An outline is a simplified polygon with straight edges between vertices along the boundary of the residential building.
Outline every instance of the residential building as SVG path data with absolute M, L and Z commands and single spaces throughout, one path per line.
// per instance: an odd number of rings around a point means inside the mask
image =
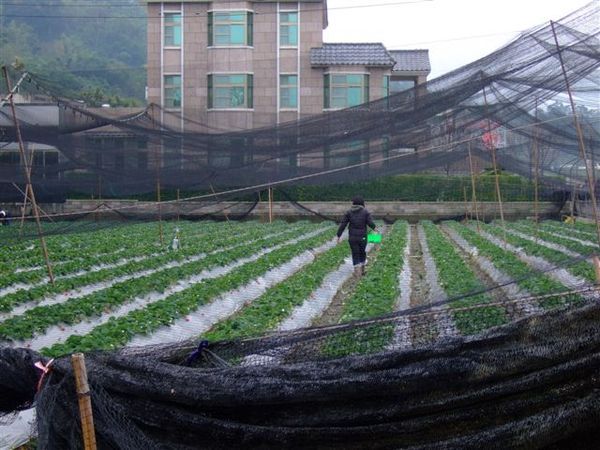
M 323 43 L 323 31 L 328 25 L 327 0 L 274 1 L 264 0 L 232 1 L 225 0 L 203 1 L 197 0 L 171 1 L 146 0 L 148 12 L 148 102 L 161 105 L 162 121 L 186 131 L 197 131 L 210 133 L 251 129 L 300 119 L 327 111 L 353 106 L 377 99 L 424 82 L 430 71 L 428 50 L 387 50 L 382 43 Z

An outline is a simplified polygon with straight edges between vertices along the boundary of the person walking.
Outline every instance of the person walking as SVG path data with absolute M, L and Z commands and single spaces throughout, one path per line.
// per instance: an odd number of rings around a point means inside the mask
M 348 225 L 348 241 L 350 246 L 354 268 L 354 276 L 365 275 L 367 235 L 367 226 L 374 230 L 376 226 L 372 220 L 370 212 L 365 208 L 365 204 L 362 197 L 358 196 L 352 199 L 352 206 L 345 214 L 339 226 L 337 233 L 338 243 L 340 242 L 343 233 Z

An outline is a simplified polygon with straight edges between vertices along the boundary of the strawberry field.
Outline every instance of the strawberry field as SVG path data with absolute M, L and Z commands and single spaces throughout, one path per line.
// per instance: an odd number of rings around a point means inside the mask
M 49 235 L 47 241 L 56 283 L 50 283 L 40 248 L 33 239 L 5 246 L 0 256 L 0 345 L 32 348 L 50 356 L 135 345 L 156 344 L 201 337 L 212 341 L 233 339 L 312 326 L 330 325 L 375 317 L 429 305 L 432 320 L 423 322 L 410 315 L 375 338 L 350 343 L 332 339 L 321 350 L 330 355 L 414 346 L 445 336 L 471 335 L 536 312 L 586 300 L 576 293 L 548 301 L 538 297 L 561 291 L 575 291 L 596 282 L 590 255 L 598 251 L 593 225 L 521 221 L 502 225 L 449 222 L 409 224 L 400 220 L 392 225 L 379 223 L 384 236 L 382 244 L 369 247 L 367 274 L 357 279 L 353 274 L 347 242 L 335 243 L 336 226 L 330 223 L 187 222 L 163 223 L 165 241 L 161 246 L 156 223 L 116 226 L 92 232 Z M 0 229 L 4 238 L 19 232 L 17 225 Z M 67 225 L 57 223 L 46 226 L 49 233 Z M 172 248 L 171 239 L 178 233 L 180 248 Z

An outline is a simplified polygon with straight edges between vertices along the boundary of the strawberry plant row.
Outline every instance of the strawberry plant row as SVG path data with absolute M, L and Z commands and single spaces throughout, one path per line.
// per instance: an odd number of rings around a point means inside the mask
M 57 344 L 41 350 L 44 355 L 62 355 L 72 353 L 76 351 L 88 351 L 98 349 L 108 350 L 124 346 L 136 335 L 147 334 L 161 327 L 170 325 L 177 319 L 194 311 L 198 308 L 228 291 L 240 288 L 269 270 L 282 264 L 306 250 L 307 246 L 306 242 L 302 241 L 280 248 L 262 256 L 250 263 L 245 264 L 218 278 L 206 279 L 184 291 L 177 293 L 157 302 L 153 303 L 142 309 L 135 310 L 122 317 L 112 319 L 105 323 L 94 328 L 90 333 L 83 335 L 72 335 L 63 343 Z M 318 235 L 311 238 L 311 246 L 317 246 L 331 239 L 332 227 L 326 229 Z
M 32 308 L 21 315 L 9 318 L 0 324 L 0 339 L 9 340 L 22 340 L 43 332 L 50 326 L 62 323 L 71 324 L 80 322 L 86 318 L 107 313 L 114 308 L 151 292 L 162 292 L 177 281 L 196 274 L 211 267 L 226 265 L 246 255 L 254 253 L 267 246 L 276 245 L 290 239 L 294 235 L 285 234 L 274 238 L 265 238 L 256 242 L 238 247 L 226 252 L 215 253 L 200 260 L 163 270 L 159 272 L 118 283 L 106 289 L 81 297 L 71 299 L 63 303 Z
M 485 285 L 480 281 L 441 231 L 431 221 L 423 221 L 422 225 L 426 235 L 428 246 L 436 265 L 440 284 L 448 297 L 456 297 L 484 289 Z M 454 311 L 452 315 L 457 327 L 462 334 L 475 334 L 491 327 L 507 323 L 508 319 L 505 308 L 498 306 L 487 306 L 458 311 Z M 489 295 L 482 293 L 476 295 L 472 295 L 460 300 L 449 303 L 449 308 L 459 308 L 487 303 L 493 300 Z
M 343 308 L 340 322 L 346 322 L 374 317 L 393 312 L 396 301 L 400 294 L 400 289 L 398 278 L 404 263 L 403 256 L 407 241 L 408 225 L 406 221 L 397 221 L 384 239 L 380 249 L 374 261 L 369 261 L 368 272 L 360 281 L 355 290 L 346 301 Z M 322 350 L 325 355 L 332 357 L 358 353 L 369 353 L 383 349 L 393 338 L 394 328 L 391 324 L 364 328 L 358 337 L 354 331 L 342 333 L 326 342 Z
M 523 262 L 514 254 L 490 242 L 486 239 L 478 234 L 474 230 L 455 222 L 445 222 L 448 226 L 458 232 L 465 240 L 478 249 L 480 253 L 490 259 L 495 266 L 509 276 L 516 280 L 518 286 L 526 290 L 533 295 L 543 295 L 568 290 L 565 286 L 543 274 L 536 271 Z M 540 306 L 547 308 L 552 308 L 563 304 L 562 300 L 558 299 L 552 299 L 540 302 Z M 579 296 L 569 296 L 564 299 L 568 302 L 581 300 Z
M 216 225 L 212 225 L 203 233 L 187 238 L 186 243 L 178 252 L 166 252 L 156 248 L 142 241 L 139 245 L 133 246 L 126 252 L 102 257 L 102 262 L 107 265 L 121 260 L 125 257 L 131 257 L 132 261 L 117 265 L 113 268 L 101 269 L 105 275 L 114 269 L 114 273 L 128 273 L 139 269 L 135 267 L 144 267 L 144 261 L 151 258 L 165 259 L 176 258 L 180 260 L 205 248 L 205 242 L 210 241 L 209 248 L 214 242 L 214 238 L 209 234 L 218 229 Z M 71 284 L 60 278 L 90 269 L 98 264 L 99 257 L 95 255 L 87 255 L 79 259 L 54 268 L 54 273 L 60 281 Z M 44 280 L 47 274 L 45 267 L 35 271 L 16 273 L 3 279 L 0 283 L 0 288 L 12 285 L 14 283 L 35 283 Z M 245 229 L 235 228 L 229 230 L 222 236 L 237 235 L 241 232 L 246 236 L 251 236 L 253 230 L 257 230 L 260 225 L 256 224 L 252 225 L 248 224 Z M 85 279 L 94 276 L 90 272 L 75 282 L 80 287 Z M 273 226 L 273 230 L 283 230 L 286 224 L 280 223 Z M 135 261 L 133 257 L 146 257 L 141 260 Z M 98 280 L 107 278 L 94 278 Z M 218 240 L 221 244 L 223 239 Z
M 156 237 L 156 227 L 146 224 L 144 229 L 137 227 L 127 230 L 128 234 L 115 234 L 108 236 L 101 236 L 97 233 L 86 234 L 86 247 L 70 241 L 73 236 L 62 236 L 63 242 L 69 246 L 69 252 L 63 250 L 61 259 L 57 253 L 51 253 L 54 276 L 63 276 L 93 266 L 100 258 L 104 264 L 109 264 L 127 258 L 150 255 L 161 251 L 160 247 L 152 242 Z M 0 289 L 14 283 L 35 282 L 46 277 L 46 268 L 39 265 L 41 260 L 41 256 L 28 257 L 27 261 L 19 258 L 19 253 L 12 252 L 15 256 L 12 261 L 3 264 L 0 270 L 4 275 L 0 281 Z M 196 227 L 194 239 L 199 238 L 219 229 L 219 224 L 211 223 L 203 227 L 199 234 Z M 36 267 L 37 264 L 38 269 L 33 271 L 18 271 L 32 267 Z M 187 241 L 191 239 L 187 237 L 192 228 L 187 231 L 186 235 Z
M 252 303 L 230 318 L 217 324 L 202 337 L 211 341 L 257 336 L 274 328 L 292 312 L 293 308 L 308 300 L 309 295 L 322 283 L 327 274 L 343 263 L 348 251 L 345 245 L 338 245 L 320 255 L 312 262 L 301 270 L 282 282 L 269 289 Z
M 524 238 L 508 233 L 504 237 L 504 233 L 501 227 L 483 224 L 483 226 L 486 231 L 502 239 L 506 239 L 507 242 L 524 250 L 528 254 L 542 258 L 558 266 L 569 264 L 566 268 L 570 273 L 593 283 L 595 280 L 595 272 L 591 263 L 585 261 L 581 261 L 571 265 L 571 257 L 557 250 L 552 249 Z
M 590 255 L 598 251 L 598 246 L 593 244 L 588 245 L 569 239 L 564 238 L 551 233 L 543 229 L 537 231 L 542 240 L 560 245 L 574 252 L 584 255 Z M 536 230 L 532 224 L 524 222 L 517 222 L 519 223 L 510 224 L 509 227 L 518 231 L 535 236 Z
M 180 251 L 167 253 L 151 258 L 140 261 L 134 261 L 122 266 L 87 273 L 78 277 L 58 279 L 54 285 L 46 284 L 34 287 L 25 291 L 18 291 L 0 297 L 0 311 L 8 312 L 18 305 L 24 303 L 37 302 L 50 295 L 57 295 L 61 293 L 92 284 L 102 282 L 123 276 L 131 277 L 137 273 L 152 270 L 160 269 L 164 265 L 178 261 L 183 262 L 199 252 L 208 253 L 217 251 L 225 245 L 234 246 L 245 243 L 249 238 L 265 229 L 263 224 L 248 225 L 246 232 L 235 235 L 224 234 L 211 240 L 195 242 L 185 247 Z M 310 224 L 305 223 L 289 228 L 284 232 L 300 233 L 311 228 Z M 280 230 L 277 228 L 272 231 Z

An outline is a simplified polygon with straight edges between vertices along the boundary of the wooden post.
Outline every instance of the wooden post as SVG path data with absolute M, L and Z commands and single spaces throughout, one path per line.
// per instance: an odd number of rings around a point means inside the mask
M 273 194 L 272 187 L 269 187 L 268 190 L 268 195 L 269 215 L 269 223 L 271 224 L 273 220 Z
M 477 201 L 476 190 L 476 184 L 473 164 L 472 160 L 471 145 L 471 141 L 468 142 L 468 147 L 469 163 L 471 175 L 472 193 L 472 202 L 474 206 L 475 215 L 476 219 L 477 230 L 479 233 L 480 229 L 479 218 Z
M 209 185 L 214 196 L 216 200 L 220 200 L 219 199 L 213 186 L 212 183 L 209 183 Z M 223 212 L 225 217 L 228 224 L 230 224 L 228 214 L 226 211 L 226 209 L 223 209 Z
M 177 205 L 176 211 L 177 217 L 177 222 L 181 221 L 180 220 L 180 189 L 177 189 L 176 196 L 177 201 L 176 205 Z
M 463 186 L 464 197 L 465 209 L 465 220 L 467 224 L 469 220 L 469 208 L 468 203 L 467 190 L 466 186 Z
M 81 353 L 72 354 L 71 360 L 75 379 L 79 408 L 84 449 L 87 450 L 97 450 L 96 441 L 91 401 L 91 396 L 89 388 L 84 355 Z
M 574 220 L 575 214 L 575 206 L 577 194 L 577 186 L 574 182 L 573 185 L 572 196 L 571 200 L 570 213 L 571 220 Z
M 495 173 L 495 180 L 496 194 L 499 206 L 500 217 L 504 235 L 505 240 L 506 242 L 506 228 L 505 224 L 503 206 L 500 187 L 499 182 L 499 173 L 496 158 L 496 150 L 492 135 L 491 125 L 491 121 L 489 117 L 488 110 L 488 105 L 486 93 L 485 86 L 483 86 L 483 92 L 487 125 L 487 129 L 489 134 L 490 140 L 493 169 Z
M 554 22 L 550 21 L 555 43 L 557 48 L 560 63 L 571 107 L 574 122 L 577 133 L 580 151 L 580 156 L 585 165 L 589 189 L 592 202 L 592 208 L 596 227 L 598 242 L 600 245 L 600 223 L 597 205 L 596 201 L 595 188 L 586 153 L 582 130 L 580 124 L 573 99 L 569 81 L 564 64 L 561 50 L 555 30 Z
M 27 161 L 24 148 L 24 145 L 21 133 L 18 119 L 17 119 L 13 96 L 9 95 L 9 100 L 19 147 L 20 157 L 24 164 L 24 173 L 26 181 L 26 184 L 30 186 L 29 194 L 37 226 L 37 229 L 50 281 L 54 285 L 55 281 L 45 239 L 43 234 L 39 212 L 33 188 L 31 182 L 31 173 L 27 166 Z M 2 69 L 6 82 L 8 92 L 11 93 L 11 85 L 7 67 L 3 65 Z
M 594 255 L 593 258 L 593 264 L 595 269 L 596 283 L 596 284 L 600 285 L 600 258 L 598 255 Z
M 161 192 L 160 179 L 161 178 L 157 177 L 157 210 L 158 216 L 159 230 L 159 234 L 160 242 L 161 246 L 164 245 L 164 238 L 162 222 L 161 196 Z

